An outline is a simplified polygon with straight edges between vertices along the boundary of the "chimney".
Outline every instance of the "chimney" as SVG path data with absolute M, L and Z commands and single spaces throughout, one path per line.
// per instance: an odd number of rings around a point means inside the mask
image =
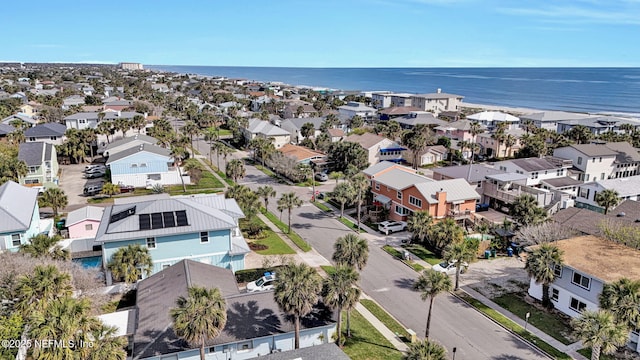
M 446 216 L 446 197 L 447 199 L 446 192 L 445 192 L 442 187 L 440 190 L 436 192 L 436 199 L 438 202 L 436 212 L 436 217 L 442 217 Z

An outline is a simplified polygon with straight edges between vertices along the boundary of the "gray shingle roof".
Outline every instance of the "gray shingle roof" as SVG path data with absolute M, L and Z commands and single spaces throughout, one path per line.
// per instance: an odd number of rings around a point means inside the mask
M 565 112 L 559 111 L 546 111 L 537 113 L 522 115 L 520 117 L 521 120 L 529 120 L 545 122 L 549 122 L 565 120 L 576 119 L 582 119 L 586 118 L 590 116 L 589 114 L 585 114 Z
M 106 208 L 103 214 L 96 237 L 96 241 L 101 242 L 117 241 L 129 239 L 163 236 L 213 230 L 232 229 L 236 227 L 234 217 L 225 212 L 234 207 L 224 202 L 225 207 L 223 212 L 222 208 L 209 207 L 218 202 L 214 200 L 208 201 L 196 198 L 196 200 L 186 197 L 173 197 L 171 198 L 160 198 L 137 202 L 133 202 L 122 204 L 115 204 Z M 182 211 L 183 209 L 186 213 L 188 225 L 157 229 L 145 230 L 140 230 L 139 214 L 148 214 L 160 212 Z M 124 211 L 135 206 L 135 214 L 109 224 L 111 215 Z M 203 194 L 199 196 L 221 197 L 222 195 Z
M 481 181 L 485 179 L 487 175 L 502 174 L 506 172 L 504 171 L 483 165 L 479 164 L 473 164 L 469 165 L 463 165 L 450 167 L 436 168 L 432 170 L 434 174 L 439 174 L 447 178 L 461 178 L 465 179 L 469 182 L 476 182 Z
M 257 133 L 263 134 L 267 136 L 283 136 L 291 134 L 287 131 L 271 124 L 269 122 L 256 119 L 249 119 L 249 126 L 247 129 L 250 133 L 255 134 L 259 134 Z
M 343 141 L 348 142 L 352 142 L 356 143 L 360 145 L 365 149 L 369 149 L 377 145 L 384 140 L 389 140 L 384 137 L 371 133 L 366 132 L 360 135 L 356 134 L 350 135 L 344 138 Z
M 608 156 L 617 155 L 617 151 L 611 149 L 601 144 L 574 144 L 569 146 L 588 156 Z
M 8 135 L 9 134 L 16 130 L 14 127 L 9 124 L 0 123 L 0 136 Z
M 321 126 L 325 119 L 326 118 L 320 117 L 312 117 L 308 118 L 291 118 L 283 120 L 280 126 L 283 128 L 287 128 L 287 126 L 294 129 L 300 130 L 305 123 L 309 123 L 313 124 L 315 130 L 319 130 Z
M 96 112 L 82 112 L 74 114 L 68 116 L 63 119 L 66 120 L 77 120 L 81 119 L 90 120 L 95 120 L 97 121 L 99 119 L 98 114 L 100 113 Z
M 171 158 L 171 154 L 170 150 L 155 145 L 147 144 L 141 144 L 138 146 L 133 147 L 114 153 L 110 153 L 105 165 L 110 165 L 110 164 L 120 160 L 137 153 L 141 152 L 145 152 L 167 157 L 167 162 Z
M 30 226 L 34 209 L 37 204 L 37 199 L 38 191 L 35 189 L 24 187 L 12 181 L 8 181 L 0 186 L 0 233 L 20 232 L 27 230 Z
M 416 189 L 418 189 L 425 199 L 431 204 L 438 203 L 438 201 L 435 196 L 438 191 L 442 191 L 446 192 L 446 201 L 450 203 L 453 202 L 460 202 L 471 199 L 479 200 L 480 196 L 471 185 L 470 185 L 463 179 L 451 179 L 445 180 L 419 183 L 415 184 Z
M 138 283 L 138 293 L 136 305 L 138 309 L 138 327 L 134 336 L 133 356 L 141 358 L 194 349 L 176 336 L 171 326 L 172 321 L 169 315 L 169 309 L 175 306 L 176 299 L 180 296 L 186 296 L 188 287 L 197 286 L 211 288 L 218 287 L 225 298 L 227 305 L 227 323 L 222 333 L 217 337 L 208 341 L 205 346 L 211 346 L 272 335 L 293 332 L 293 325 L 279 309 L 271 291 L 255 293 L 239 293 L 233 273 L 229 270 L 188 260 L 184 260 Z M 301 319 L 301 329 L 334 323 L 332 313 L 321 304 L 317 304 L 311 314 Z
M 617 152 L 616 160 L 620 163 L 625 163 L 636 162 L 640 161 L 640 154 L 638 153 L 638 149 L 633 147 L 630 143 L 626 142 L 611 142 L 604 145 L 613 150 Z
M 577 186 L 583 183 L 584 182 L 568 177 L 559 177 L 561 178 L 557 178 L 541 180 L 541 183 L 545 183 L 551 186 L 556 188 L 568 186 Z
M 40 142 L 30 142 L 26 143 L 22 143 L 19 148 L 18 159 L 23 160 L 29 166 L 40 166 L 46 160 L 51 160 L 52 153 L 53 149 L 53 145 L 51 144 Z
M 66 126 L 58 123 L 47 123 L 43 124 L 40 124 L 27 129 L 24 134 L 26 138 L 33 137 L 42 137 L 59 136 L 63 136 L 67 130 Z
M 411 127 L 421 124 L 432 126 L 432 125 L 437 126 L 450 124 L 448 122 L 434 117 L 432 113 L 421 112 L 419 113 L 411 113 L 406 116 L 400 117 L 393 119 L 400 124 Z
M 534 171 L 538 171 L 562 168 L 562 166 L 558 166 L 558 164 L 551 161 L 546 158 L 522 158 L 520 159 L 516 159 L 508 160 L 525 171 L 528 172 Z

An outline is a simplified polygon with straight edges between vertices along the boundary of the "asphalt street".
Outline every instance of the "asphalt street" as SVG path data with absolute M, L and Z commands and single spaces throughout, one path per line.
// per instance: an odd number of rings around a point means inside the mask
M 453 296 L 449 294 L 438 296 L 435 301 L 430 335 L 448 349 L 450 356 L 454 347 L 456 348 L 456 359 L 507 359 L 511 360 L 548 359 L 519 339 Z M 413 291 L 411 287 L 418 274 L 413 270 L 384 252 L 381 248 L 389 238 L 382 235 L 361 234 L 369 241 L 370 249 L 368 264 L 361 273 L 360 286 L 364 292 L 374 299 L 406 327 L 415 331 L 420 338 L 424 337 L 428 307 L 428 303 L 421 300 L 419 293 Z M 309 202 L 312 192 L 311 188 L 284 185 L 277 182 L 252 166 L 246 166 L 246 176 L 239 183 L 246 185 L 253 189 L 266 184 L 272 186 L 277 192 L 276 198 L 270 202 L 269 210 L 278 216 L 276 200 L 282 193 L 293 191 L 304 201 L 303 206 L 292 211 L 292 228 L 307 241 L 325 258 L 330 259 L 333 252 L 333 244 L 337 238 L 351 232 L 347 228 L 336 220 L 335 215 L 326 214 Z M 331 180 L 315 188 L 319 191 L 331 191 L 336 182 Z M 281 214 L 283 222 L 287 222 L 287 210 Z M 393 238 L 406 237 L 406 233 L 393 234 Z M 235 152 L 232 156 L 242 156 L 242 153 Z

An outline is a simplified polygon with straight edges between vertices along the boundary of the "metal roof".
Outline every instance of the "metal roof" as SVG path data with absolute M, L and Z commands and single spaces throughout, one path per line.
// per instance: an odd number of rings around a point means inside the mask
M 12 181 L 8 181 L 0 186 L 0 233 L 21 232 L 27 230 L 30 226 L 37 200 L 38 190 L 22 186 Z
M 167 158 L 167 162 L 171 160 L 171 154 L 170 150 L 155 145 L 149 144 L 140 144 L 139 146 L 135 146 L 115 153 L 110 153 L 105 165 L 109 165 L 115 162 L 140 152 L 145 152 L 162 156 Z
M 136 135 L 117 140 L 110 143 L 105 146 L 104 151 L 108 151 L 111 149 L 125 145 L 132 142 L 142 142 L 150 144 L 157 144 L 158 140 L 155 138 L 147 135 L 141 134 L 136 134 Z
M 470 164 L 466 165 L 454 166 L 433 169 L 434 174 L 438 173 L 448 178 L 463 178 L 470 182 L 476 182 L 484 180 L 487 175 L 504 174 L 505 171 L 480 164 Z
M 376 177 L 375 181 L 383 185 L 387 186 L 396 190 L 401 190 L 418 183 L 427 182 L 433 182 L 434 180 L 428 178 L 423 176 L 400 169 L 396 167 Z
M 450 203 L 463 201 L 473 199 L 479 200 L 480 196 L 471 185 L 469 185 L 465 179 L 449 179 L 440 181 L 424 182 L 415 184 L 416 188 L 431 205 L 439 202 L 436 198 L 436 193 L 441 191 L 446 192 L 446 202 Z
M 90 206 L 86 206 L 75 210 L 68 213 L 65 225 L 70 226 L 78 223 L 85 220 L 90 220 L 101 221 L 104 210 L 104 207 Z

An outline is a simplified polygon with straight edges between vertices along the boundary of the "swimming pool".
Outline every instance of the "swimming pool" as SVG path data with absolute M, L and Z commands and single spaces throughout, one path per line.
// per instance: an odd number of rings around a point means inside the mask
M 101 267 L 102 263 L 102 256 L 94 256 L 90 257 L 73 259 L 73 261 L 78 263 L 82 265 L 85 268 L 97 268 Z

